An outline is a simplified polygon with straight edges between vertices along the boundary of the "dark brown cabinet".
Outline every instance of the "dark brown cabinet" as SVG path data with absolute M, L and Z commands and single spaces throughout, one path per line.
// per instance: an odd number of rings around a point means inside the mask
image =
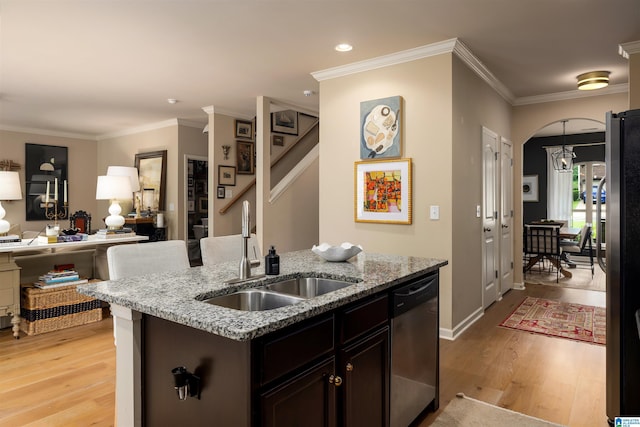
M 389 357 L 388 296 L 384 294 L 352 305 L 331 314 L 258 340 L 253 350 L 258 356 L 256 385 L 259 391 L 259 426 L 296 426 L 300 425 L 384 427 L 389 425 Z
M 367 427 L 388 426 L 389 412 L 389 330 L 387 326 L 371 335 L 347 347 L 340 351 L 340 367 L 339 372 L 343 372 L 344 379 L 340 394 L 342 425 L 351 427 L 358 426 Z
M 332 357 L 309 368 L 293 378 L 262 394 L 260 398 L 261 418 L 260 425 L 266 427 L 289 426 L 322 427 L 332 427 L 336 425 L 336 397 L 334 386 L 329 382 L 329 378 L 335 370 L 335 359 Z

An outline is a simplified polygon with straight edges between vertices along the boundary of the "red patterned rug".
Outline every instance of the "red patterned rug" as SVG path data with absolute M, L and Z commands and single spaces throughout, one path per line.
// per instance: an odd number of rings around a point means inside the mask
M 578 304 L 568 303 L 531 297 L 527 297 L 514 312 L 498 326 L 540 334 L 605 345 L 606 341 L 605 332 L 606 308 Z

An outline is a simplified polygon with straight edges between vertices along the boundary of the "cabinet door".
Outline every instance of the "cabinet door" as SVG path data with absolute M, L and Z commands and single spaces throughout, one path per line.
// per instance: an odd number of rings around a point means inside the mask
M 260 395 L 261 411 L 261 426 L 268 427 L 336 427 L 336 417 L 335 386 L 330 383 L 329 378 L 335 373 L 335 358 L 332 357 L 314 366 L 288 381 Z
M 344 378 L 343 385 L 341 389 L 341 405 L 343 425 L 347 427 L 360 427 L 389 426 L 389 330 L 387 326 L 371 335 L 343 349 L 340 353 L 340 365 L 338 370 Z

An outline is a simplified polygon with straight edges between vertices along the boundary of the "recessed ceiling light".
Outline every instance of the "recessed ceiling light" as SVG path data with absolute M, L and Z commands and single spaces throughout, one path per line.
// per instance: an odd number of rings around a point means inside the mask
M 175 104 L 179 101 L 178 100 L 173 98 L 169 98 L 168 100 L 167 98 L 167 102 L 170 104 Z
M 353 46 L 347 43 L 341 43 L 335 46 L 335 50 L 339 52 L 347 52 L 352 50 L 353 48 Z

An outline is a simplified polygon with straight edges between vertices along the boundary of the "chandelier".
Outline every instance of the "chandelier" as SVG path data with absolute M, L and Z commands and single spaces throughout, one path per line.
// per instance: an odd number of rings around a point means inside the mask
M 554 170 L 561 172 L 573 172 L 573 159 L 575 158 L 575 154 L 572 148 L 567 148 L 565 145 L 565 127 L 567 120 L 563 120 L 562 148 L 552 154 L 552 159 Z

